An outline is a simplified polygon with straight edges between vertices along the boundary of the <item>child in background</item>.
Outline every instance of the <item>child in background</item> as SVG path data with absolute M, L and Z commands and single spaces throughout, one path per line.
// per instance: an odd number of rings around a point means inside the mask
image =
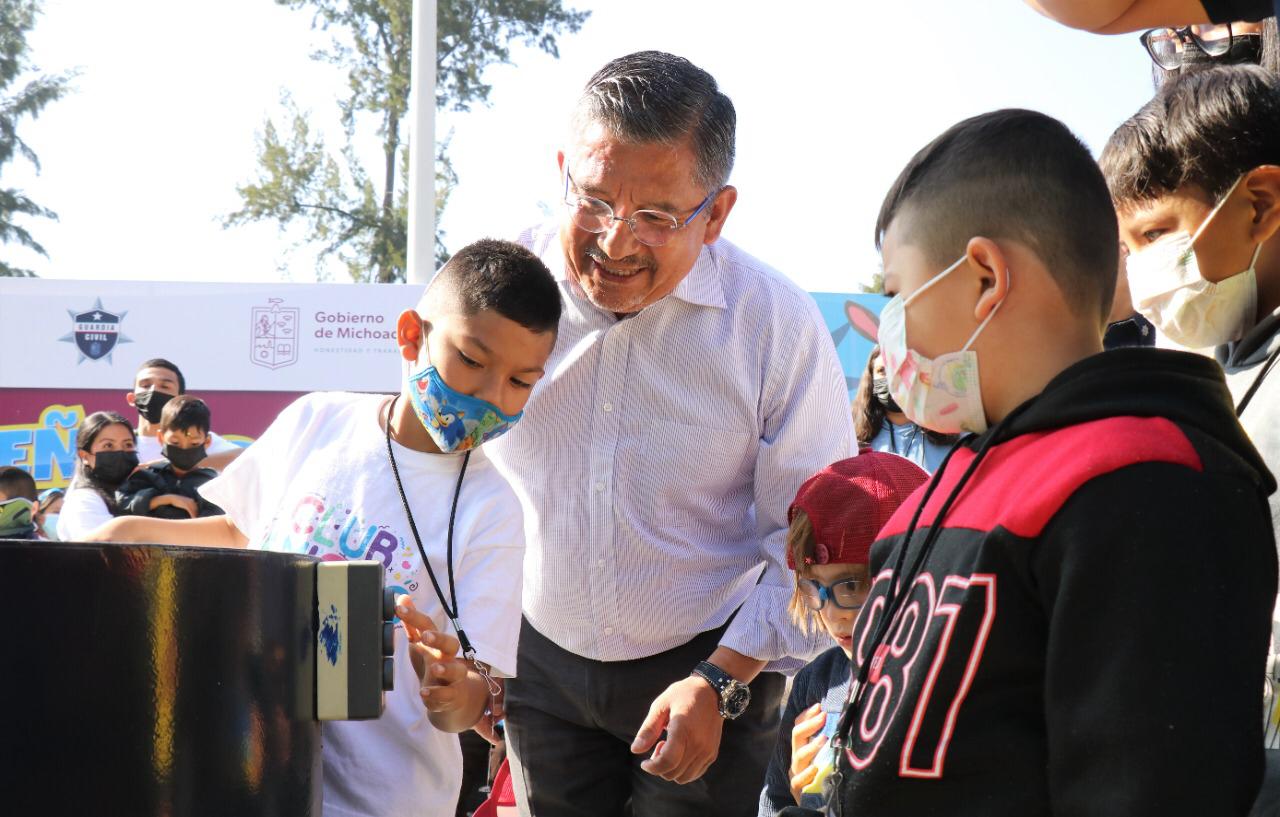
M 1168 83 L 1157 96 L 1115 132 L 1099 159 L 1119 215 L 1121 239 L 1128 248 L 1128 275 L 1135 305 L 1165 334 L 1190 347 L 1212 347 L 1224 370 L 1240 422 L 1273 473 L 1280 472 L 1280 375 L 1275 364 L 1280 354 L 1280 137 L 1280 77 L 1256 67 L 1229 67 L 1182 77 Z M 1280 814 L 1280 656 L 1280 614 L 1272 619 L 1272 644 L 1266 683 L 1268 694 L 1266 729 L 1267 771 L 1255 814 Z M 1280 494 L 1270 497 L 1272 527 L 1280 533 Z
M 0 538 L 9 539 L 38 539 L 38 531 L 35 519 L 37 496 L 36 482 L 30 473 L 23 469 L 15 466 L 0 467 Z
M 157 464 L 141 467 L 131 474 L 117 492 L 116 497 L 119 513 L 123 515 L 150 516 L 165 519 L 188 519 L 222 514 L 222 510 L 201 496 L 198 489 L 218 475 L 214 469 L 196 467 L 205 458 L 210 439 L 211 413 L 204 401 L 189 395 L 178 395 L 165 403 L 156 435 L 165 459 Z
M 35 522 L 38 528 L 41 538 L 52 541 L 58 540 L 57 528 L 60 514 L 66 492 L 61 488 L 49 488 L 39 494 L 35 516 Z
M 899 455 L 863 450 L 858 456 L 834 463 L 808 479 L 799 490 L 789 512 L 788 564 L 795 572 L 796 587 L 789 610 L 803 629 L 823 626 L 838 644 L 816 658 L 796 675 L 781 721 L 783 725 L 767 774 L 759 809 L 759 817 L 773 817 L 783 808 L 797 804 L 815 809 L 821 807 L 823 785 L 835 762 L 829 739 L 834 733 L 851 683 L 852 628 L 871 585 L 868 564 L 870 547 L 882 525 L 891 517 L 901 503 L 929 478 L 925 470 Z

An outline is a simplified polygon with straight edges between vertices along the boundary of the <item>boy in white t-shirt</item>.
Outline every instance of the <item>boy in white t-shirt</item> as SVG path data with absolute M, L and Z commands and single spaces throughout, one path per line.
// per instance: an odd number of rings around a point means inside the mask
M 484 240 L 462 249 L 436 277 L 417 308 L 400 315 L 396 337 L 409 372 L 398 397 L 318 392 L 295 401 L 222 475 L 201 488 L 202 495 L 226 510 L 226 516 L 177 521 L 121 516 L 94 533 L 97 540 L 232 546 L 311 554 L 326 559 L 373 559 L 386 565 L 386 585 L 396 587 L 404 626 L 397 629 L 395 686 L 380 720 L 327 723 L 324 735 L 324 815 L 453 814 L 461 780 L 461 757 L 456 734 L 478 723 L 489 701 L 487 674 L 514 675 L 520 618 L 524 542 L 520 506 L 514 493 L 478 447 L 516 423 L 554 345 L 561 307 L 557 286 L 548 269 L 527 250 L 507 242 Z M 422 548 L 431 568 L 423 567 Z

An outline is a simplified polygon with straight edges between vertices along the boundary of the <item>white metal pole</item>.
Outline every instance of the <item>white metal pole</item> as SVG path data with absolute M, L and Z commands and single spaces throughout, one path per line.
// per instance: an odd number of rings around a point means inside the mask
M 411 95 L 409 108 L 411 119 L 409 165 L 408 222 L 406 278 L 409 283 L 422 284 L 428 283 L 434 273 L 435 245 L 435 141 L 436 39 L 437 19 L 436 0 L 415 0 L 412 24 Z

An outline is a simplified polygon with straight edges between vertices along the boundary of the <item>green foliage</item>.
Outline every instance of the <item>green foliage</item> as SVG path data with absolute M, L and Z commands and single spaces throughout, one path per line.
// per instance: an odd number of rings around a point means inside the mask
M 18 135 L 18 124 L 25 118 L 36 119 L 45 106 L 63 96 L 68 90 L 71 74 L 33 76 L 20 87 L 14 87 L 23 77 L 40 70 L 31 63 L 26 37 L 33 27 L 40 10 L 38 0 L 0 0 L 0 168 L 20 157 L 32 163 L 38 172 L 40 165 L 36 152 Z M 56 213 L 32 200 L 20 189 L 0 188 L 0 244 L 16 244 L 47 257 L 48 253 L 28 230 L 14 222 L 15 217 L 58 219 Z M 34 274 L 0 259 L 0 277 L 26 277 Z
M 310 56 L 347 71 L 348 91 L 337 107 L 345 141 L 337 156 L 311 130 L 308 113 L 299 110 L 286 93 L 282 101 L 287 125 L 280 129 L 269 118 L 258 138 L 258 179 L 237 188 L 244 206 L 224 219 L 224 227 L 265 220 L 278 222 L 282 230 L 298 222 L 304 227 L 301 243 L 318 247 L 318 265 L 337 257 L 356 281 L 395 282 L 405 279 L 407 232 L 408 141 L 402 130 L 410 98 L 412 0 L 275 0 L 280 5 L 313 11 L 313 27 L 332 33 L 330 44 Z M 487 104 L 491 86 L 483 82 L 484 69 L 495 63 L 510 63 L 510 46 L 518 41 L 558 57 L 557 34 L 579 30 L 588 13 L 562 9 L 561 0 L 440 0 L 437 9 L 437 108 L 464 111 L 477 104 Z M 448 157 L 449 138 L 436 144 L 436 215 L 442 212 L 457 178 Z M 362 164 L 355 147 L 371 123 L 381 146 L 380 166 L 370 171 Z M 448 259 L 442 233 L 437 227 L 436 252 L 438 264 Z
M 883 270 L 877 270 L 872 276 L 870 284 L 862 284 L 858 286 L 862 293 L 871 294 L 885 294 L 884 287 L 884 279 Z

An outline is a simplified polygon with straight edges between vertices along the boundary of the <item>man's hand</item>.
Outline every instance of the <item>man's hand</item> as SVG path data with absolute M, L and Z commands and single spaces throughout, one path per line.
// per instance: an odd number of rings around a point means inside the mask
M 488 698 L 488 689 L 484 680 L 468 661 L 458 656 L 459 642 L 454 636 L 438 631 L 429 617 L 415 608 L 410 596 L 402 595 L 397 598 L 396 612 L 405 626 L 409 641 L 409 656 L 421 683 L 420 696 L 429 713 L 430 722 L 443 731 L 460 732 L 472 727 L 479 721 Z
M 717 694 L 703 677 L 691 676 L 673 684 L 655 700 L 631 747 L 633 754 L 642 754 L 654 748 L 653 755 L 641 763 L 641 768 L 651 774 L 676 783 L 685 784 L 699 779 L 717 758 L 723 727 L 723 719 L 719 711 Z M 666 740 L 659 739 L 665 728 Z
M 827 737 L 814 738 L 824 727 L 827 716 L 820 701 L 797 715 L 791 734 L 791 762 L 789 771 L 790 789 L 794 800 L 799 806 L 803 789 L 812 783 L 818 771 L 813 762 L 817 754 L 827 742 Z
M 198 513 L 198 507 L 195 501 L 188 497 L 175 494 L 165 494 L 153 498 L 150 503 L 150 510 L 154 510 L 161 506 L 168 505 L 176 507 L 186 511 L 191 518 L 195 518 Z

